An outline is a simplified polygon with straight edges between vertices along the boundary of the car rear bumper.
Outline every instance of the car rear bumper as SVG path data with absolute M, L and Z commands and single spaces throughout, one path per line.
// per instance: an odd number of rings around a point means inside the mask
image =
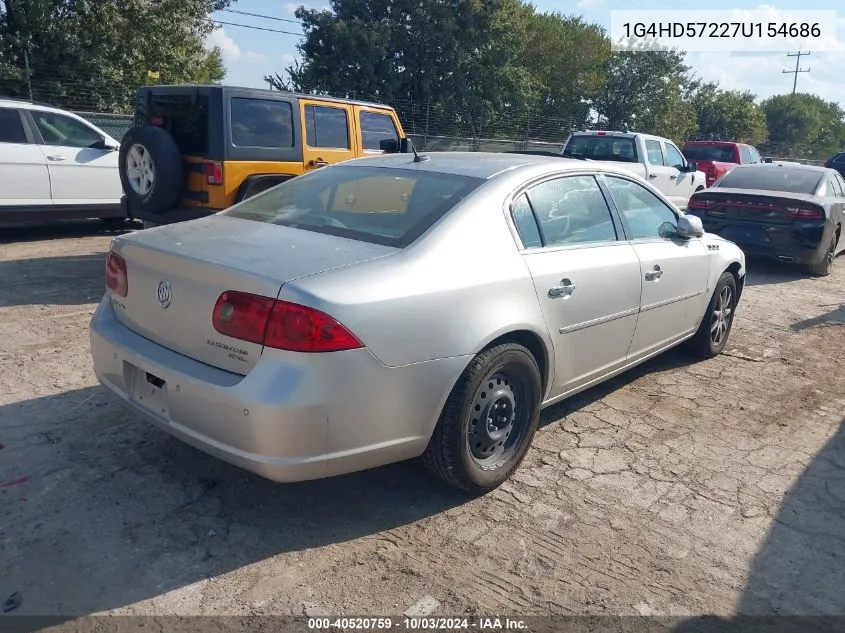
M 366 349 L 326 354 L 300 354 L 266 349 L 257 365 L 244 377 L 190 359 L 144 338 L 116 321 L 108 294 L 95 312 L 90 325 L 91 350 L 95 373 L 102 384 L 164 431 L 209 454 L 274 481 L 291 482 L 337 475 L 416 457 L 424 451 L 445 400 L 469 359 L 460 357 L 391 368 L 384 366 Z M 164 382 L 157 392 L 149 382 L 148 376 Z
M 803 264 L 817 264 L 825 258 L 833 228 L 830 222 L 795 222 L 788 224 L 776 225 L 748 222 L 734 222 L 714 219 L 695 213 L 701 218 L 706 232 L 718 235 L 737 244 L 747 255 L 777 260 L 788 263 Z

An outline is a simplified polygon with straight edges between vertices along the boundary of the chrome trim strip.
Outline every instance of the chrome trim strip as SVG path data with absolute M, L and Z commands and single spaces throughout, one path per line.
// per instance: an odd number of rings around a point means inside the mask
M 560 328 L 559 333 L 566 334 L 590 327 L 616 320 L 639 313 L 639 308 L 633 308 L 628 310 L 599 318 L 593 320 L 562 328 Z

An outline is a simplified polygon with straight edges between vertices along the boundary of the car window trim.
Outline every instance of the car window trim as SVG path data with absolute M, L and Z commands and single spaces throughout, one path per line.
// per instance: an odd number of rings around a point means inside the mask
M 536 177 L 522 184 L 509 195 L 505 202 L 505 213 L 518 247 L 521 253 L 531 253 L 562 250 L 568 250 L 573 248 L 605 246 L 627 242 L 627 236 L 623 229 L 621 221 L 616 215 L 615 208 L 608 199 L 608 193 L 603 187 L 598 177 L 603 172 L 579 169 L 565 172 L 557 172 Z M 589 176 L 595 179 L 608 207 L 609 213 L 616 237 L 615 241 L 605 241 L 587 242 L 565 245 L 546 245 L 544 233 L 530 197 L 527 193 L 528 189 L 548 181 L 558 179 L 562 177 L 576 177 L 579 176 Z M 539 247 L 526 247 L 519 232 L 513 217 L 514 203 L 525 193 L 543 244 Z
M 311 150 L 318 150 L 341 151 L 354 153 L 354 145 L 352 137 L 353 127 L 350 120 L 350 108 L 336 105 L 329 105 L 310 103 L 306 103 L 304 106 L 306 110 L 305 127 L 303 136 L 304 146 Z M 328 108 L 338 110 L 343 112 L 346 120 L 347 134 L 347 147 L 311 146 L 308 141 L 307 110 L 309 107 L 314 108 L 316 113 L 316 108 Z M 315 134 L 317 133 L 316 116 L 315 117 Z
M 690 238 L 678 236 L 674 238 L 662 238 L 658 236 L 653 237 L 637 238 L 633 237 L 633 232 L 627 219 L 621 211 L 613 197 L 610 187 L 604 180 L 604 176 L 626 180 L 649 191 L 648 187 L 643 186 L 643 184 L 632 178 L 615 173 L 603 173 L 601 183 L 607 190 L 616 212 L 620 218 L 625 229 L 625 233 L 627 237 L 627 242 L 631 244 L 654 243 L 679 242 L 684 243 L 696 238 Z M 676 216 L 676 222 L 684 214 L 670 203 L 666 203 L 660 197 L 654 196 L 663 204 Z

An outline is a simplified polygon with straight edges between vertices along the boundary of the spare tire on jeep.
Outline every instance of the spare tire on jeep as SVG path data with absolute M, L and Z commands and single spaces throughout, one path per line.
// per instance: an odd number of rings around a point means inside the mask
M 166 213 L 177 205 L 182 196 L 184 181 L 182 158 L 178 147 L 172 136 L 166 130 L 155 126 L 145 125 L 131 128 L 125 135 L 121 143 L 119 158 L 119 173 L 124 193 L 126 194 L 130 208 L 149 213 L 158 214 Z

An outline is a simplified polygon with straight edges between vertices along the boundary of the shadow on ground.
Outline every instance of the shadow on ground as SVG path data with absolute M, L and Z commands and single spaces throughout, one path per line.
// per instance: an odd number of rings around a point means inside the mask
M 0 244 L 5 244 L 89 236 L 102 235 L 118 235 L 128 231 L 138 229 L 140 225 L 121 219 L 113 220 L 84 220 L 9 226 L 0 224 Z
M 0 261 L 0 307 L 47 304 L 54 305 L 76 305 L 96 303 L 102 296 L 105 289 L 105 253 L 83 255 L 61 256 Z
M 466 501 L 465 497 L 430 478 L 415 461 L 346 476 L 298 484 L 278 485 L 216 460 L 159 431 L 127 411 L 105 389 L 94 387 L 0 407 L 0 506 L 8 520 L 0 522 L 0 602 L 17 592 L 22 600 L 14 615 L 83 615 L 133 604 L 281 554 L 358 539 L 433 515 Z
M 786 493 L 770 530 L 752 563 L 747 582 L 736 610 L 739 616 L 729 619 L 691 620 L 678 627 L 677 633 L 720 631 L 824 632 L 845 631 L 845 418 L 837 432 L 813 459 L 792 488 Z

